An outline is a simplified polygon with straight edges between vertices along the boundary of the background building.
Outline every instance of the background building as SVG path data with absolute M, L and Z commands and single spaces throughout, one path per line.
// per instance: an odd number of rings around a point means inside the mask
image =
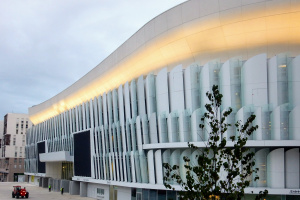
M 3 128 L 4 122 L 2 121 L 0 121 L 0 168 L 2 168 L 2 160 L 3 156 L 2 155 L 4 154 L 3 150 L 4 150 L 3 146 L 4 146 L 3 138 L 3 134 L 4 126 Z M 4 175 L 2 174 L 4 173 L 0 171 L 0 180 L 1 182 Z
M 26 130 L 32 126 L 27 114 L 9 113 L 4 116 L 2 144 L 2 150 L 0 160 L 0 173 L 2 174 L 1 181 L 6 181 L 11 182 L 20 180 L 21 181 L 24 176 L 18 176 L 20 175 L 24 175 L 24 161 L 25 155 L 26 135 Z
M 246 189 L 246 200 L 254 197 L 251 195 L 267 188 L 270 195 L 267 199 L 297 199 L 300 192 L 299 142 L 300 138 L 299 116 L 300 102 L 300 80 L 297 76 L 300 72 L 300 1 L 285 0 L 237 1 L 225 0 L 191 0 L 168 10 L 147 23 L 113 53 L 91 71 L 71 86 L 51 99 L 29 109 L 30 120 L 36 125 L 28 131 L 26 150 L 26 174 L 30 176 L 30 182 L 46 187 L 50 184 L 57 192 L 61 186 L 68 192 L 96 198 L 113 199 L 176 199 L 177 191 L 166 191 L 163 185 L 163 171 L 162 163 L 167 162 L 184 167 L 182 156 L 193 156 L 197 153 L 187 148 L 187 142 L 192 141 L 198 146 L 203 146 L 208 135 L 199 129 L 200 118 L 204 111 L 204 106 L 208 101 L 205 95 L 212 85 L 219 85 L 221 92 L 224 96 L 222 112 L 231 106 L 234 111 L 229 121 L 244 120 L 253 113 L 257 116 L 255 123 L 260 126 L 247 145 L 254 149 L 260 180 Z M 222 136 L 226 138 L 237 133 L 232 128 Z M 179 171 L 184 178 L 184 170 Z

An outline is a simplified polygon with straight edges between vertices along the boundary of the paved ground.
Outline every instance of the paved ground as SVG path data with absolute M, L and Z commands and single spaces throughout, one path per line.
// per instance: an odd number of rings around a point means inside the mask
M 13 185 L 19 185 L 23 188 L 25 186 L 29 193 L 29 199 L 44 200 L 59 200 L 72 199 L 91 200 L 96 200 L 92 198 L 82 197 L 78 195 L 70 195 L 69 193 L 65 193 L 62 195 L 58 192 L 49 192 L 48 189 L 32 185 L 27 183 L 7 182 L 0 182 L 0 199 L 3 200 L 11 200 L 12 198 Z

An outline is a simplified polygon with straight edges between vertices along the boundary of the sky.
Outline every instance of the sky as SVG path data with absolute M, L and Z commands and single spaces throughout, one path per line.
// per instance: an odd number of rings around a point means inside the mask
M 65 89 L 86 74 L 116 49 L 146 23 L 163 12 L 185 1 L 186 0 L 0 0 L 0 121 L 8 113 L 28 113 L 28 107 L 39 104 L 49 99 Z

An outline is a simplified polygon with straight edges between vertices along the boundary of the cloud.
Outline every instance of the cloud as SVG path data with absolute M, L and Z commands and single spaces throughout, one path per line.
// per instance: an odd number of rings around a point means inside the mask
M 142 0 L 130 0 L 126 1 L 120 0 L 79 0 L 75 1 L 71 0 L 21 0 L 1 0 L 0 5 L 0 92 L 0 121 L 7 112 L 27 113 L 28 107 L 38 104 L 48 99 L 62 91 L 91 70 L 147 22 L 164 11 L 184 1 L 182 0 L 154 0 L 150 1 Z

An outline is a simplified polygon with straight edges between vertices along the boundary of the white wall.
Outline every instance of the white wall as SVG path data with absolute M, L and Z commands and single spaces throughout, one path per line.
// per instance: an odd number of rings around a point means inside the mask
M 100 184 L 92 183 L 88 183 L 87 192 L 87 197 L 96 198 L 102 199 L 105 200 L 109 199 L 109 185 Z M 97 188 L 105 189 L 104 190 L 104 196 L 101 196 L 97 197 Z M 103 197 L 105 198 L 102 198 Z
M 244 64 L 242 68 L 242 80 L 243 102 L 243 106 L 245 106 L 253 104 L 257 106 L 261 106 L 266 104 L 268 103 L 267 88 L 267 55 L 265 54 L 261 54 L 253 57 L 247 60 Z
M 50 177 L 55 179 L 59 179 L 61 178 L 62 168 L 62 163 L 60 162 L 46 162 L 46 177 Z
M 267 183 L 268 187 L 273 188 L 284 188 L 285 186 L 285 182 L 284 173 L 285 169 L 284 154 L 284 149 L 282 148 L 278 148 L 280 149 L 276 149 L 270 152 L 267 157 Z

